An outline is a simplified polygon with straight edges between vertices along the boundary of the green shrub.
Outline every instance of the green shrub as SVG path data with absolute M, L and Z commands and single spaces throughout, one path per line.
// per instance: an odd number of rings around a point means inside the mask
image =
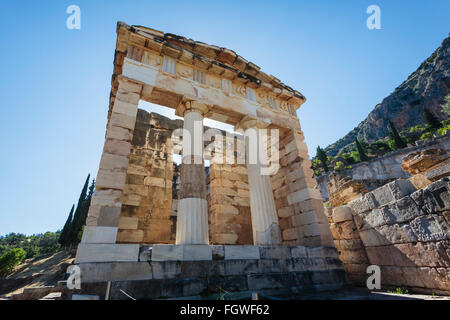
M 387 141 L 388 147 L 389 145 L 390 150 L 392 150 L 392 151 L 397 149 L 395 142 L 393 139 L 391 139 Z
M 336 171 L 340 171 L 342 168 L 343 170 L 344 164 L 342 161 L 339 161 L 335 164 L 337 165 L 333 168 L 335 172 Z
M 432 139 L 433 135 L 432 132 L 426 132 L 422 134 L 420 138 L 422 140 L 427 140 Z
M 26 255 L 26 251 L 21 248 L 15 248 L 5 253 L 1 256 L 0 257 L 0 276 L 3 276 L 8 274 L 12 271 L 14 267 L 22 262 Z
M 445 127 L 440 128 L 437 130 L 437 134 L 442 136 L 447 134 L 447 132 L 450 132 L 450 124 Z
M 407 294 L 410 292 L 407 289 L 399 288 L 394 289 L 396 290 L 388 291 L 389 293 L 398 294 Z

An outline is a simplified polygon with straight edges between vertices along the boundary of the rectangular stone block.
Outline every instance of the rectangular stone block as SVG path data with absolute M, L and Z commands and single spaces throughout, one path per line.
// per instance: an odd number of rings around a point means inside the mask
M 368 230 L 363 230 L 359 232 L 360 237 L 362 242 L 363 242 L 364 246 L 378 246 L 387 245 L 391 243 L 377 230 L 373 229 L 366 229 Z
M 101 206 L 100 209 L 99 215 L 97 221 L 97 225 L 99 226 L 112 227 L 116 227 L 118 226 L 121 209 L 121 207 L 117 207 Z
M 136 118 L 138 107 L 138 105 L 134 103 L 124 102 L 125 101 L 116 100 L 114 104 L 113 111 L 113 113 L 116 113 L 125 115 Z
M 318 221 L 316 221 L 316 216 L 314 211 L 309 211 L 307 212 L 302 213 L 295 215 L 294 215 L 291 217 L 293 226 L 297 227 L 305 225 L 314 224 Z
M 96 181 L 95 182 L 95 187 L 98 189 L 110 189 L 123 190 L 124 186 L 125 186 L 126 176 L 126 172 L 116 172 L 109 170 L 104 170 L 100 169 L 98 172 Z
M 311 224 L 302 226 L 303 233 L 305 237 L 310 237 L 319 236 L 320 234 L 318 226 L 316 223 Z
M 347 204 L 355 214 L 360 214 L 370 210 L 375 209 L 378 205 L 372 193 L 370 192 L 364 195 L 364 196 L 354 200 L 353 200 Z
M 412 193 L 417 190 L 409 180 L 402 179 L 398 179 L 372 191 L 371 191 L 376 201 L 377 206 L 382 206 L 402 198 L 407 195 Z
M 91 206 L 101 206 L 120 207 L 121 205 L 119 199 L 122 193 L 120 190 L 96 190 L 93 195 L 92 198 L 91 202 Z M 97 180 L 95 186 L 97 187 Z
M 303 246 L 292 246 L 294 247 L 290 247 L 291 251 L 291 254 L 293 258 L 300 258 L 307 257 L 307 248 Z
M 138 261 L 139 249 L 139 244 L 106 244 L 84 243 L 80 243 L 78 246 L 75 263 L 96 262 L 103 262 L 126 261 Z
M 306 188 L 306 189 L 301 190 L 288 195 L 287 200 L 288 198 L 288 203 L 291 205 L 295 203 L 301 202 L 310 199 L 316 199 L 321 200 L 322 198 L 319 190 L 310 188 Z
M 283 246 L 265 246 L 267 247 L 262 246 L 261 248 L 260 246 L 260 258 L 263 259 L 290 259 L 291 257 L 291 251 L 289 247 Z
M 83 263 L 79 264 L 81 272 L 81 279 L 82 283 L 100 282 L 107 281 L 143 280 L 152 279 L 152 267 L 146 262 L 110 262 L 106 263 Z
M 390 224 L 407 222 L 417 217 L 421 216 L 426 213 L 420 209 L 412 199 L 409 195 L 405 197 L 396 201 L 382 208 L 382 216 L 384 217 L 385 223 Z
M 81 242 L 86 243 L 115 243 L 118 229 L 117 227 L 90 226 L 86 226 L 84 229 Z
M 117 237 L 117 242 L 120 243 L 139 243 L 143 242 L 144 232 L 143 230 L 125 230 L 121 229 L 123 230 L 118 230 Z
M 253 274 L 258 273 L 260 272 L 259 265 L 259 259 L 238 259 L 236 260 L 224 260 L 225 275 L 234 275 Z
M 120 140 L 114 139 L 106 139 L 104 147 L 103 152 L 106 153 L 114 155 L 127 156 L 130 154 L 131 147 L 131 143 L 127 141 Z
M 225 260 L 246 259 L 260 259 L 260 254 L 259 247 L 255 246 L 239 245 L 226 245 L 224 246 L 225 250 Z
M 106 134 L 106 138 L 108 139 L 112 139 L 125 141 L 130 142 L 132 141 L 133 134 L 131 130 L 113 125 L 109 124 Z
M 117 171 L 122 172 L 126 172 L 128 165 L 128 158 L 125 156 L 103 153 L 102 156 L 100 163 L 99 168 L 106 170 Z
M 346 206 L 340 206 L 342 207 L 337 207 L 333 208 L 333 212 L 332 215 L 334 223 L 347 221 L 353 220 L 353 219 L 350 207 Z
M 137 229 L 138 227 L 138 218 L 136 217 L 126 217 L 124 216 L 119 218 L 118 227 L 121 229 Z
M 151 263 L 153 275 L 153 279 L 166 279 L 178 277 L 181 273 L 182 272 L 181 265 L 181 261 L 152 261 Z
M 160 244 L 154 244 L 152 247 L 152 261 L 191 261 L 212 260 L 212 250 L 211 246 L 207 245 L 182 245 Z
M 411 228 L 415 235 L 415 237 L 411 236 L 411 238 L 416 238 L 420 241 L 429 241 L 450 240 L 450 227 L 448 223 L 442 215 L 433 215 L 431 216 L 425 216 L 419 217 L 413 220 L 410 224 Z M 404 241 L 407 242 L 414 242 L 412 241 Z

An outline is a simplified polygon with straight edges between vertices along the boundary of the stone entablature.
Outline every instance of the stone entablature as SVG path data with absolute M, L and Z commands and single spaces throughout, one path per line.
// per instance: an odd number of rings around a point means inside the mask
M 114 64 L 113 87 L 111 93 L 110 114 L 115 99 L 118 83 L 118 74 L 143 83 L 142 99 L 176 109 L 183 99 L 195 100 L 204 103 L 209 109 L 205 117 L 235 125 L 246 115 L 279 126 L 300 129 L 295 112 L 305 100 L 304 96 L 283 84 L 279 80 L 260 71 L 259 67 L 237 55 L 233 51 L 189 40 L 185 40 L 181 37 L 142 27 L 132 27 L 119 22 L 116 54 Z

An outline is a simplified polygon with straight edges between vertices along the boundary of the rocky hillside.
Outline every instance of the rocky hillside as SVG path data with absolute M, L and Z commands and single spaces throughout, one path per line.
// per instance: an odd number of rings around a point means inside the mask
M 447 117 L 441 112 L 441 105 L 444 101 L 444 97 L 449 93 L 450 81 L 450 35 L 442 43 L 440 47 L 410 75 L 407 79 L 369 113 L 368 117 L 364 120 L 355 128 L 345 136 L 325 149 L 328 155 L 334 156 L 342 150 L 347 152 L 350 144 L 354 143 L 355 135 L 359 139 L 369 142 L 373 142 L 379 139 L 387 136 L 389 132 L 387 119 L 390 119 L 396 126 L 399 131 L 420 124 L 424 124 L 423 113 L 423 107 L 427 108 L 441 120 L 443 120 Z

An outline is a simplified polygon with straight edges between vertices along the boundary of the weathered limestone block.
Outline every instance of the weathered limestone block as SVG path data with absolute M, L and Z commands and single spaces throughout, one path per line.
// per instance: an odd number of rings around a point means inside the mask
M 384 238 L 385 238 L 388 243 L 392 244 L 401 243 L 414 242 L 418 241 L 417 234 L 413 229 L 410 224 L 396 224 L 392 225 L 385 225 L 374 229 Z M 371 245 L 365 243 L 366 247 L 367 246 Z
M 137 230 L 119 229 L 117 235 L 117 240 L 116 238 L 117 243 L 142 243 L 144 238 L 144 231 L 135 229 Z
M 330 229 L 334 239 L 359 239 L 359 234 L 355 225 L 352 221 L 344 221 L 346 222 L 338 223 L 334 223 L 330 224 Z
M 116 227 L 94 226 L 86 226 L 84 229 L 81 241 L 83 243 L 115 243 L 116 241 L 117 232 L 118 228 Z
M 365 250 L 347 250 L 340 252 L 339 259 L 345 264 L 349 263 L 354 264 L 367 264 L 368 262 Z M 372 260 L 370 260 L 371 262 L 372 264 Z
M 385 237 L 385 236 L 381 234 L 381 232 L 375 229 L 371 228 L 372 229 L 360 230 L 359 232 L 359 236 L 365 247 L 373 246 L 377 246 L 388 245 L 392 243 Z
M 139 249 L 139 244 L 108 244 L 86 243 L 80 243 L 76 254 L 75 263 L 94 262 L 104 262 L 127 261 L 138 261 Z
M 449 177 L 450 175 L 450 163 L 437 168 L 432 170 L 426 173 L 426 178 L 431 181 L 436 181 L 444 177 Z
M 260 254 L 259 247 L 257 246 L 232 246 L 226 245 L 225 247 L 224 245 L 225 253 L 225 260 L 247 259 L 260 259 Z
M 387 224 L 400 223 L 409 221 L 415 218 L 425 214 L 415 203 L 410 196 L 407 196 L 389 205 L 382 208 L 383 215 Z
M 411 194 L 411 198 L 415 201 L 417 205 L 428 213 L 440 212 L 443 211 L 450 210 L 450 178 L 444 178 L 433 183 L 426 188 L 415 192 Z
M 398 179 L 379 188 L 371 191 L 375 199 L 377 206 L 382 206 L 389 203 L 402 198 L 406 196 L 417 190 L 415 188 L 409 180 L 402 179 Z
M 152 261 L 191 261 L 212 260 L 212 250 L 211 246 L 207 245 L 197 245 L 191 244 L 181 245 L 159 244 L 154 244 L 152 247 Z
M 448 159 L 448 155 L 446 150 L 438 149 L 427 149 L 422 151 L 414 152 L 409 154 L 403 158 L 403 162 L 401 166 L 403 170 L 408 172 L 414 175 L 415 174 L 428 171 L 429 169 L 442 162 Z
M 79 264 L 81 271 L 81 282 L 83 283 L 128 280 L 143 280 L 152 279 L 152 266 L 146 262 L 114 262 L 112 263 L 83 263 Z
M 348 203 L 348 205 L 356 215 L 373 209 L 377 208 L 378 204 L 374 196 L 371 192 L 369 192 L 363 196 Z
M 332 214 L 333 220 L 336 223 L 340 222 L 349 221 L 353 220 L 353 219 L 350 207 L 346 206 L 340 206 L 342 207 L 337 207 L 333 208 Z
M 335 240 L 336 247 L 339 251 L 350 250 L 358 250 L 363 248 L 362 244 L 360 239 L 343 239 L 341 240 Z
M 431 241 L 446 240 L 450 239 L 450 227 L 446 220 L 441 216 L 434 215 L 432 216 L 425 216 L 414 219 L 410 224 L 413 231 L 415 235 L 419 241 Z

